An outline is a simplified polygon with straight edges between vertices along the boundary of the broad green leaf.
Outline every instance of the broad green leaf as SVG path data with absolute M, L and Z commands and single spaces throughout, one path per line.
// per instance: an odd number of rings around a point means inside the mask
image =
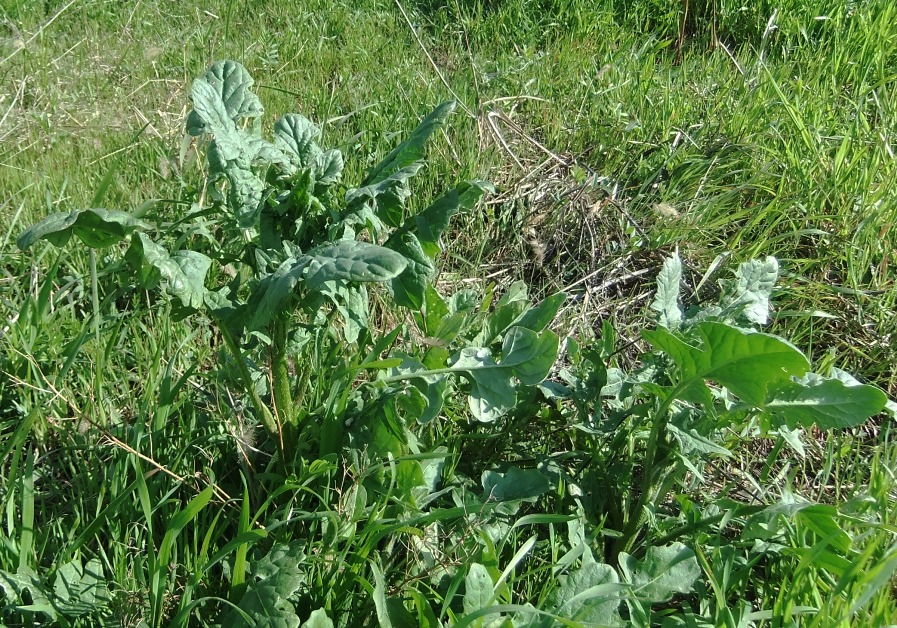
M 428 256 L 433 259 L 440 251 L 438 243 L 439 238 L 448 226 L 450 220 L 454 214 L 472 209 L 485 192 L 494 189 L 488 182 L 474 180 L 461 183 L 435 201 L 428 207 L 414 217 L 415 232 Z
M 492 422 L 512 409 L 516 401 L 514 378 L 526 385 L 536 385 L 544 379 L 553 365 L 557 355 L 558 339 L 556 335 L 547 330 L 539 334 L 523 327 L 515 327 L 506 335 L 503 345 L 503 359 L 499 364 L 494 361 L 489 350 L 485 348 L 467 348 L 462 350 L 459 359 L 451 366 L 451 370 L 465 375 L 472 383 L 469 404 L 474 417 L 479 421 Z
M 333 622 L 327 615 L 324 609 L 318 609 L 313 611 L 307 620 L 303 622 L 300 628 L 333 628 L 334 626 Z
M 58 247 L 64 246 L 73 235 L 78 237 L 84 244 L 92 248 L 103 248 L 117 243 L 136 230 L 149 229 L 153 226 L 122 211 L 101 209 L 86 209 L 51 214 L 38 223 L 25 230 L 17 240 L 17 247 L 24 252 L 38 240 L 45 239 Z
M 264 111 L 258 96 L 251 91 L 254 81 L 244 66 L 235 61 L 225 60 L 214 64 L 199 78 L 195 81 L 191 92 L 195 108 L 187 117 L 187 132 L 195 137 L 209 131 L 208 126 L 209 120 L 203 113 L 208 113 L 209 106 L 218 107 L 211 104 L 213 94 L 221 106 L 221 110 L 227 118 L 234 122 L 246 117 L 256 118 L 262 116 Z M 199 82 L 212 88 L 212 92 L 199 88 L 206 93 L 200 94 L 201 106 L 197 108 L 197 86 Z
M 689 593 L 694 583 L 701 574 L 701 570 L 693 551 L 682 543 L 675 542 L 669 545 L 649 547 L 643 560 L 639 560 L 625 553 L 620 556 L 621 567 L 629 583 L 633 588 L 632 593 L 639 599 L 653 603 L 669 601 L 675 593 Z
M 274 126 L 275 146 L 285 153 L 293 165 L 300 168 L 311 168 L 316 165 L 322 152 L 316 141 L 320 134 L 318 127 L 302 115 L 296 114 L 287 114 L 278 119 Z
M 884 409 L 888 399 L 884 392 L 873 386 L 858 384 L 849 385 L 838 379 L 829 379 L 813 376 L 797 380 L 793 379 L 779 383 L 770 390 L 764 408 L 770 414 L 792 429 L 799 425 L 808 428 L 815 425 L 824 430 L 857 426 Z
M 400 228 L 386 241 L 385 246 L 397 251 L 407 258 L 408 266 L 390 285 L 396 304 L 418 310 L 422 308 L 426 289 L 435 272 L 433 261 L 440 250 L 439 239 L 453 215 L 459 211 L 465 211 L 473 207 L 488 186 L 485 182 L 474 181 L 461 184 L 438 199 L 426 209 L 413 218 L 404 222 Z
M 444 124 L 456 106 L 452 100 L 441 104 L 422 121 L 409 137 L 392 151 L 379 163 L 373 168 L 361 185 L 366 186 L 381 181 L 396 172 L 422 159 L 424 154 L 424 148 L 429 137 L 440 127 Z
M 682 268 L 681 261 L 677 253 L 665 260 L 662 269 L 657 278 L 657 289 L 655 297 L 650 308 L 658 313 L 658 325 L 670 329 L 676 329 L 682 319 L 682 311 L 679 303 L 680 291 L 680 286 L 682 278 Z
M 256 627 L 277 628 L 298 628 L 301 624 L 294 607 L 289 600 L 306 582 L 306 575 L 303 569 L 306 562 L 306 555 L 303 543 L 295 541 L 288 544 L 276 544 L 268 554 L 251 564 L 251 574 L 247 582 L 248 587 L 238 606 L 255 621 Z M 222 625 L 240 627 L 249 625 L 238 612 L 233 611 L 224 620 Z
M 17 608 L 33 612 L 43 612 L 54 622 L 57 618 L 57 611 L 52 604 L 37 574 L 30 567 L 21 567 L 15 572 L 0 570 L 0 589 L 2 589 L 5 602 L 0 608 Z M 25 595 L 27 591 L 27 602 Z
M 326 286 L 330 281 L 363 282 L 386 281 L 400 273 L 405 267 L 405 259 L 397 253 L 383 247 L 362 242 L 350 241 L 342 241 L 317 248 L 298 258 L 288 258 L 271 274 L 258 283 L 249 299 L 250 308 L 253 314 L 248 326 L 251 331 L 261 329 L 285 307 L 289 307 L 288 297 L 295 292 L 300 282 L 304 282 L 307 289 L 327 291 Z M 331 287 L 329 291 L 334 292 L 337 288 Z
M 484 488 L 484 499 L 493 501 L 504 502 L 522 501 L 533 502 L 552 488 L 547 476 L 535 469 L 521 469 L 513 466 L 505 473 L 490 471 L 484 471 L 482 478 L 482 484 Z
M 194 83 L 191 92 L 194 108 L 193 112 L 188 119 L 188 132 L 200 130 L 195 134 L 210 133 L 214 135 L 213 145 L 216 157 L 210 157 L 214 164 L 215 159 L 225 162 L 233 160 L 240 156 L 242 145 L 236 123 L 229 115 L 225 105 L 216 89 L 207 82 L 198 78 Z
M 68 617 L 77 617 L 98 610 L 112 599 L 107 586 L 101 561 L 95 557 L 82 566 L 81 560 L 76 558 L 60 567 L 57 571 L 54 583 L 55 602 L 61 613 Z
M 560 617 L 592 625 L 609 626 L 622 626 L 623 622 L 619 612 L 621 589 L 616 571 L 608 565 L 591 561 L 564 577 L 561 586 L 552 595 L 548 607 Z M 541 623 L 548 625 L 554 624 L 549 620 Z
M 368 243 L 344 240 L 333 244 L 328 244 L 309 251 L 307 255 L 308 272 L 306 279 L 308 289 L 314 290 L 327 281 L 340 280 L 354 282 L 380 282 L 390 280 L 403 271 L 407 263 L 401 255 L 386 248 Z
M 493 596 L 493 581 L 486 567 L 479 563 L 475 562 L 470 565 L 465 580 L 465 594 L 463 600 L 463 608 L 465 613 L 469 614 L 487 607 L 491 604 Z
M 770 256 L 763 260 L 753 260 L 741 264 L 735 274 L 735 280 L 722 282 L 723 292 L 720 303 L 724 310 L 745 317 L 748 321 L 759 324 L 764 324 L 768 322 L 770 306 L 769 300 L 778 277 L 778 263 L 776 258 Z
M 399 600 L 387 597 L 385 579 L 382 572 L 375 562 L 370 564 L 374 580 L 373 602 L 374 601 L 377 625 L 383 628 L 410 628 L 415 626 L 414 620 Z
M 557 293 L 544 299 L 538 304 L 524 311 L 511 325 L 516 326 L 524 327 L 533 331 L 539 332 L 548 327 L 557 315 L 560 308 L 566 300 L 566 294 L 562 293 Z
M 407 262 L 406 268 L 396 277 L 391 280 L 390 285 L 391 291 L 396 304 L 417 310 L 423 307 L 426 289 L 432 276 L 435 276 L 435 266 L 414 233 L 396 231 L 384 245 L 403 256 Z
M 344 166 L 344 160 L 341 151 L 334 149 L 330 149 L 319 154 L 315 160 L 314 170 L 318 182 L 325 185 L 332 185 L 340 180 Z
M 758 407 L 763 406 L 773 385 L 788 381 L 790 377 L 803 375 L 809 368 L 809 361 L 796 347 L 784 340 L 772 335 L 745 330 L 721 322 L 704 322 L 689 330 L 689 336 L 683 339 L 663 328 L 643 332 L 644 337 L 655 347 L 665 352 L 677 366 L 675 395 L 680 398 L 692 399 L 703 398 L 704 380 L 711 380 L 729 389 L 744 401 Z
M 397 228 L 404 222 L 405 203 L 410 194 L 409 179 L 417 174 L 421 167 L 421 163 L 413 163 L 400 169 L 375 183 L 348 190 L 345 197 L 347 208 L 357 212 L 361 206 L 368 205 L 373 213 L 378 219 L 391 227 Z
M 211 259 L 200 253 L 188 250 L 178 251 L 171 255 L 161 246 L 152 241 L 149 237 L 140 232 L 133 240 L 125 256 L 134 269 L 141 284 L 147 288 L 152 288 L 162 282 L 166 292 L 180 300 L 185 308 L 200 309 L 204 302 L 207 292 L 204 286 L 205 278 L 211 264 Z

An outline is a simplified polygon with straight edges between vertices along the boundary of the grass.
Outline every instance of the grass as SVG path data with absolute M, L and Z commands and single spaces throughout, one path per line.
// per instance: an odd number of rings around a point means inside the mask
M 19 231 L 51 211 L 89 206 L 101 187 L 105 206 L 132 210 L 151 198 L 175 220 L 202 182 L 194 148 L 182 142 L 189 83 L 216 59 L 237 58 L 255 75 L 268 112 L 297 111 L 324 123 L 325 142 L 347 154 L 347 181 L 355 181 L 436 103 L 455 96 L 466 106 L 431 149 L 419 204 L 447 180 L 477 176 L 495 182 L 497 194 L 458 222 L 444 259 L 443 286 L 471 277 L 478 286 L 525 279 L 537 295 L 567 288 L 573 298 L 558 325 L 571 335 L 599 336 L 605 319 L 614 323 L 620 347 L 638 339 L 662 256 L 677 247 L 691 270 L 695 303 L 713 297 L 715 276 L 698 285 L 710 264 L 776 255 L 786 275 L 772 328 L 803 348 L 821 369 L 837 365 L 897 396 L 897 289 L 894 284 L 897 102 L 897 10 L 884 0 L 864 2 L 696 3 L 685 16 L 680 2 L 490 1 L 394 2 L 185 2 L 76 0 L 0 6 L 0 213 L 2 221 L 0 432 L 3 519 L 0 570 L 20 574 L 25 567 L 49 584 L 70 560 L 99 572 L 97 615 L 72 615 L 85 626 L 101 619 L 123 626 L 174 620 L 192 594 L 191 623 L 211 623 L 226 606 L 218 598 L 240 591 L 238 561 L 251 553 L 258 524 L 290 541 L 318 539 L 304 548 L 308 579 L 320 592 L 305 601 L 357 622 L 373 622 L 371 560 L 381 562 L 394 588 L 418 581 L 420 595 L 440 596 L 443 622 L 459 613 L 466 565 L 476 560 L 499 573 L 534 534 L 532 555 L 510 572 L 502 602 L 545 604 L 559 585 L 557 566 L 574 561 L 560 549 L 577 530 L 555 521 L 501 535 L 483 513 L 401 523 L 389 491 L 357 507 L 359 479 L 322 466 L 282 487 L 258 459 L 257 484 L 242 479 L 256 434 L 243 420 L 243 401 L 229 396 L 205 327 L 176 323 L 165 306 L 122 288 L 101 258 L 96 295 L 90 287 L 90 258 L 45 247 L 23 256 L 12 245 Z M 870 428 L 820 436 L 806 456 L 742 447 L 737 462 L 680 498 L 680 509 L 698 518 L 716 516 L 720 494 L 749 487 L 767 504 L 796 493 L 837 507 L 836 519 L 852 540 L 852 553 L 838 553 L 813 520 L 795 518 L 783 532 L 788 544 L 751 555 L 752 531 L 741 541 L 725 525 L 695 533 L 694 546 L 705 548 L 703 604 L 738 619 L 741 592 L 765 625 L 885 625 L 897 615 L 892 579 L 897 518 L 891 427 L 882 419 Z M 496 463 L 585 447 L 582 437 L 557 428 L 550 437 L 483 433 L 454 408 L 450 419 L 421 433 L 431 452 L 443 446 L 459 476 L 474 477 Z M 215 553 L 237 538 L 234 555 L 214 563 Z M 24 626 L 34 616 L 14 612 L 2 620 Z M 444 578 L 413 572 L 418 561 Z M 264 500 L 281 489 L 290 499 Z

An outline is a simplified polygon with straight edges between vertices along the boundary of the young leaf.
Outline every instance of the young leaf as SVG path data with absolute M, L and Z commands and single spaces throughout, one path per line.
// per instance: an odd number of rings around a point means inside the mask
M 682 399 L 704 398 L 705 380 L 712 380 L 730 390 L 744 401 L 758 407 L 764 404 L 771 386 L 788 380 L 790 376 L 802 376 L 809 368 L 809 361 L 795 346 L 773 335 L 744 330 L 721 322 L 704 322 L 696 326 L 684 340 L 661 327 L 651 331 L 644 331 L 643 335 L 652 345 L 666 353 L 678 367 L 675 393 Z
M 275 146 L 287 155 L 291 163 L 297 168 L 310 168 L 314 166 L 322 152 L 316 141 L 320 134 L 319 128 L 301 114 L 286 114 L 276 121 L 274 128 Z
M 202 307 L 206 294 L 204 284 L 206 275 L 211 265 L 211 259 L 200 253 L 190 250 L 178 251 L 171 255 L 161 246 L 152 241 L 149 237 L 139 232 L 132 242 L 125 256 L 136 272 L 139 281 L 146 288 L 155 287 L 160 281 L 164 282 L 165 292 L 180 299 L 184 307 L 198 309 Z
M 215 63 L 199 78 L 194 81 L 192 93 L 196 106 L 197 84 L 202 83 L 211 87 L 212 92 L 202 87 L 198 91 L 206 92 L 200 95 L 201 104 L 188 115 L 187 130 L 190 135 L 197 136 L 209 131 L 208 125 L 210 121 L 203 112 L 208 113 L 208 106 L 212 100 L 212 94 L 220 103 L 223 114 L 235 123 L 245 117 L 260 117 L 264 111 L 259 98 L 251 91 L 254 81 L 244 66 L 234 61 L 226 60 Z
M 479 563 L 474 562 L 470 566 L 465 581 L 465 594 L 463 600 L 463 608 L 465 613 L 469 614 L 487 607 L 491 604 L 493 596 L 493 581 L 486 567 Z
M 301 624 L 292 603 L 288 600 L 306 583 L 306 576 L 303 569 L 306 559 L 303 542 L 295 542 L 275 545 L 267 555 L 252 564 L 252 572 L 246 592 L 239 604 L 239 608 L 255 621 L 257 626 L 280 626 L 296 628 Z M 233 611 L 223 620 L 222 625 L 240 627 L 250 625 L 239 612 Z
M 500 364 L 494 361 L 488 349 L 471 347 L 462 350 L 459 359 L 452 365 L 451 370 L 462 374 L 470 380 L 471 386 L 469 404 L 475 419 L 484 422 L 492 422 L 510 411 L 516 402 L 515 386 L 512 378 L 517 377 L 524 385 L 534 385 L 545 379 L 557 356 L 558 336 L 547 330 L 539 334 L 523 327 L 515 327 L 506 335 L 503 345 L 503 358 Z
M 408 261 L 408 266 L 399 276 L 393 279 L 390 285 L 396 304 L 418 310 L 423 306 L 426 288 L 435 272 L 433 261 L 440 251 L 439 238 L 453 215 L 459 211 L 465 211 L 473 207 L 489 185 L 483 182 L 475 181 L 463 183 L 444 195 L 412 219 L 407 221 L 386 241 L 385 246 L 394 250 L 405 256 Z
M 482 478 L 482 484 L 484 488 L 484 500 L 503 502 L 523 501 L 534 502 L 542 495 L 551 490 L 551 485 L 547 477 L 537 469 L 521 469 L 513 466 L 505 473 L 490 471 L 484 471 Z
M 561 586 L 553 594 L 548 605 L 557 616 L 591 625 L 610 626 L 622 626 L 623 622 L 619 612 L 621 588 L 618 577 L 614 569 L 608 565 L 591 561 L 564 577 Z M 554 626 L 554 621 L 546 619 L 538 625 Z
M 723 282 L 723 294 L 719 303 L 725 311 L 742 316 L 752 323 L 764 324 L 768 321 L 770 306 L 770 297 L 778 277 L 778 263 L 776 258 L 770 256 L 763 260 L 753 260 L 741 264 L 735 274 L 735 280 Z
M 620 565 L 628 582 L 633 586 L 633 593 L 638 598 L 652 603 L 669 601 L 675 593 L 688 593 L 702 572 L 693 551 L 682 543 L 675 542 L 669 545 L 649 547 L 643 560 L 638 560 L 624 552 L 620 556 Z
M 665 260 L 662 269 L 657 278 L 657 289 L 655 297 L 650 308 L 658 313 L 658 325 L 670 329 L 677 329 L 682 319 L 682 311 L 679 303 L 680 291 L 680 286 L 682 278 L 682 268 L 681 261 L 677 253 L 675 253 Z
M 448 117 L 455 108 L 455 102 L 449 101 L 441 104 L 423 120 L 407 139 L 392 151 L 379 163 L 373 168 L 362 183 L 363 187 L 383 180 L 394 173 L 422 159 L 425 145 L 432 133 L 445 123 Z
M 398 227 L 403 223 L 405 202 L 410 195 L 408 180 L 417 174 L 423 164 L 417 163 L 412 163 L 373 183 L 348 190 L 345 197 L 347 207 L 351 210 L 356 212 L 360 210 L 363 205 L 368 205 L 373 214 L 381 221 L 392 227 Z
M 41 239 L 45 239 L 55 246 L 60 247 L 65 245 L 73 235 L 77 236 L 84 244 L 92 248 L 101 248 L 110 246 L 122 240 L 130 233 L 136 230 L 149 229 L 153 226 L 122 211 L 101 209 L 86 209 L 52 214 L 25 230 L 17 240 L 17 245 L 20 250 L 24 251 Z
M 838 379 L 828 379 L 817 376 L 810 376 L 800 379 L 781 382 L 771 389 L 764 407 L 766 411 L 792 429 L 798 425 L 805 427 L 815 425 L 824 430 L 838 428 L 852 427 L 860 424 L 883 409 L 888 400 L 884 392 L 873 386 L 858 384 L 849 385 Z

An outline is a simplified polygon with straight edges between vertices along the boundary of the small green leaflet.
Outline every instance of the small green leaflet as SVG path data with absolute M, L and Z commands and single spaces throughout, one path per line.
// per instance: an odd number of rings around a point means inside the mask
M 68 212 L 60 212 L 52 214 L 25 230 L 17 240 L 17 245 L 20 250 L 24 251 L 41 239 L 45 239 L 55 246 L 63 247 L 73 235 L 77 237 L 87 246 L 93 248 L 104 248 L 117 243 L 134 231 L 149 229 L 153 226 L 122 211 L 102 209 L 85 209 Z

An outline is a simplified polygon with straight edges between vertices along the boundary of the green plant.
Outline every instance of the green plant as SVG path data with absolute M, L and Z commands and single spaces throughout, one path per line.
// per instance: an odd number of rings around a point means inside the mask
M 42 238 L 63 247 L 73 236 L 92 249 L 130 242 L 124 255 L 139 287 L 162 289 L 180 318 L 203 311 L 219 330 L 240 380 L 261 422 L 293 456 L 296 445 L 304 453 L 314 433 L 319 455 L 339 453 L 352 386 L 361 371 L 391 369 L 383 382 L 394 388 L 399 382 L 422 381 L 430 419 L 438 413 L 446 374 L 462 375 L 470 381 L 471 409 L 479 420 L 494 420 L 514 407 L 516 381 L 533 386 L 545 377 L 557 351 L 557 336 L 545 330 L 561 303 L 556 298 L 546 307 L 512 321 L 453 357 L 447 353 L 430 357 L 426 368 L 405 358 L 382 360 L 401 330 L 377 339 L 369 327 L 370 295 L 364 284 L 383 283 L 397 306 L 431 310 L 439 297 L 429 291 L 441 234 L 454 214 L 472 207 L 488 185 L 478 181 L 463 182 L 420 211 L 409 213 L 410 180 L 421 168 L 425 141 L 445 122 L 455 105 L 441 104 L 404 141 L 371 170 L 359 186 L 346 190 L 344 204 L 336 203 L 336 188 L 344 165 L 341 152 L 318 147 L 319 130 L 302 115 L 288 114 L 275 121 L 273 142 L 261 136 L 262 105 L 251 89 L 253 82 L 243 65 L 227 60 L 216 64 L 194 83 L 191 93 L 194 107 L 187 120 L 187 133 L 205 139 L 208 175 L 200 198 L 187 215 L 169 226 L 156 225 L 125 212 L 97 209 L 55 213 L 24 232 L 17 241 L 23 251 Z M 175 244 L 173 252 L 148 235 L 155 229 Z M 490 344 L 501 340 L 502 362 L 492 359 Z M 313 397 L 323 408 L 308 403 L 308 386 L 318 389 Z M 323 366 L 333 371 L 329 378 L 318 370 Z M 213 288 L 206 287 L 214 264 Z

